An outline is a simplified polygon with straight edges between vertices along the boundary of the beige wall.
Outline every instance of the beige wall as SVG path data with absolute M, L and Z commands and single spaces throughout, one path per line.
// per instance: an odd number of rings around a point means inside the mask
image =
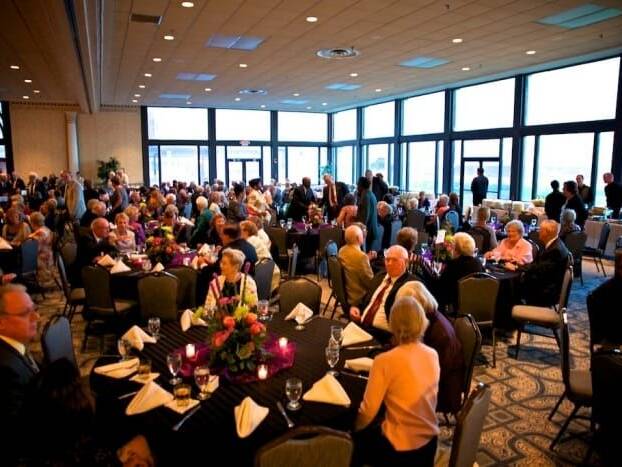
M 142 183 L 142 156 L 140 122 L 140 110 L 104 111 L 94 114 L 78 114 L 77 120 L 80 168 L 84 177 L 96 180 L 97 160 L 106 160 L 110 157 L 116 157 L 128 174 L 131 183 Z M 76 111 L 70 107 L 36 106 L 30 105 L 10 104 L 15 170 L 23 176 L 32 170 L 41 175 L 58 174 L 60 170 L 67 169 L 67 153 L 65 111 Z

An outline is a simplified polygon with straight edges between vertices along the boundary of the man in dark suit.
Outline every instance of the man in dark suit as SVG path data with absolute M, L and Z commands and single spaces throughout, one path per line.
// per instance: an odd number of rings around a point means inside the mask
M 254 268 L 255 264 L 258 260 L 255 248 L 247 241 L 241 237 L 241 231 L 239 223 L 228 223 L 223 228 L 221 238 L 222 238 L 223 248 L 219 253 L 219 265 L 222 258 L 222 251 L 227 248 L 235 249 L 241 251 L 245 257 L 245 263 L 249 263 L 250 267 L 248 271 L 249 275 L 254 275 Z
M 605 173 L 603 176 L 604 183 L 606 184 L 604 191 L 605 191 L 607 207 L 613 211 L 612 215 L 615 219 L 619 218 L 621 207 L 622 209 L 622 185 L 614 181 L 613 173 Z
M 46 187 L 39 178 L 38 180 L 37 174 L 32 171 L 29 175 L 29 181 L 26 187 L 28 202 L 31 211 L 38 211 L 43 201 L 46 197 Z
M 590 186 L 584 184 L 584 175 L 578 174 L 576 178 L 578 193 L 583 202 L 588 209 L 592 207 L 594 202 L 594 196 L 593 191 Z
M 566 203 L 562 206 L 562 210 L 567 209 L 573 209 L 576 213 L 576 224 L 583 228 L 588 216 L 587 210 L 583 201 L 579 196 L 576 182 L 571 180 L 564 182 L 563 189 L 563 194 L 566 199 Z
M 488 178 L 484 176 L 484 169 L 480 167 L 477 170 L 477 176 L 472 180 L 471 187 L 473 202 L 473 206 L 480 206 L 485 197 L 486 199 L 489 182 Z
M 372 184 L 372 191 L 375 196 L 377 201 L 383 201 L 389 190 L 387 183 L 384 181 L 382 173 L 378 173 L 373 177 Z
M 356 218 L 357 222 L 361 222 L 367 228 L 366 243 L 365 242 L 367 252 L 371 251 L 375 240 L 378 236 L 377 202 L 376 198 L 370 187 L 370 180 L 366 177 L 360 177 L 357 186 L 358 195 L 357 216 Z
M 323 177 L 325 184 L 323 191 L 323 196 L 320 205 L 326 208 L 326 212 L 329 221 L 337 218 L 344 202 L 344 198 L 349 192 L 347 186 L 342 182 L 335 182 L 333 178 L 330 174 L 325 174 Z
M 553 191 L 546 196 L 545 201 L 545 212 L 548 219 L 554 220 L 559 222 L 561 214 L 562 207 L 566 201 L 565 197 L 559 190 L 559 182 L 556 180 L 552 180 L 550 184 Z
M 306 217 L 309 205 L 316 202 L 315 194 L 311 188 L 311 179 L 305 176 L 302 181 L 302 185 L 297 187 L 294 191 L 288 214 L 294 221 L 300 221 L 304 215 Z
M 81 235 L 78 240 L 77 258 L 72 267 L 71 278 L 71 284 L 75 286 L 82 284 L 81 272 L 83 267 L 92 265 L 104 255 L 109 254 L 116 254 L 118 251 L 114 245 L 110 242 L 109 237 L 110 230 L 109 223 L 105 218 L 97 218 L 91 224 L 90 232 L 85 235 Z
M 523 268 L 522 283 L 522 293 L 528 305 L 541 306 L 551 306 L 557 304 L 559 300 L 563 279 L 569 260 L 569 253 L 565 245 L 558 237 L 560 227 L 557 222 L 549 219 L 542 221 L 539 232 L 539 240 L 544 247 L 532 262 Z

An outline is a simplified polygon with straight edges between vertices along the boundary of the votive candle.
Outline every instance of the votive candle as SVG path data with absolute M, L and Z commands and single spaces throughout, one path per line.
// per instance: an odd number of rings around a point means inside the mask
M 268 366 L 265 364 L 259 364 L 257 368 L 257 375 L 259 380 L 266 380 L 268 375 Z
M 280 339 L 279 337 L 278 343 L 281 350 L 286 350 L 288 344 L 288 340 L 287 337 L 281 337 Z
M 193 344 L 187 344 L 186 347 L 186 357 L 189 359 L 191 359 L 195 357 L 196 352 L 195 345 Z

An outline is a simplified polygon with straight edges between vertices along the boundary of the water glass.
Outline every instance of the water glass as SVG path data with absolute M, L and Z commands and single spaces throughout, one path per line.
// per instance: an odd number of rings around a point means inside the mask
M 191 393 L 191 388 L 189 384 L 177 384 L 174 388 L 174 396 L 176 403 L 177 407 L 186 407 L 189 405 Z
M 144 259 L 142 263 L 142 268 L 144 272 L 148 272 L 151 270 L 152 266 L 151 261 L 148 259 Z
M 210 394 L 208 391 L 210 380 L 210 370 L 208 366 L 204 365 L 205 366 L 199 366 L 194 369 L 194 374 L 195 382 L 200 391 L 196 399 L 205 400 L 209 398 Z
M 153 336 L 156 341 L 158 341 L 160 337 L 160 327 L 161 323 L 159 317 L 151 317 L 148 321 L 148 332 Z
M 301 406 L 300 402 L 298 402 L 302 394 L 302 381 L 298 378 L 289 378 L 286 382 L 285 389 L 286 395 L 289 401 L 286 407 L 290 410 L 295 411 L 300 410 Z
M 337 364 L 339 360 L 339 348 L 337 347 L 328 346 L 325 350 L 326 359 L 330 369 L 328 373 L 335 377 L 338 376 L 338 372 L 333 369 Z
M 138 378 L 143 380 L 147 380 L 149 377 L 151 373 L 151 360 L 147 359 L 149 358 L 141 357 L 139 362 L 138 371 Z
M 182 356 L 179 352 L 174 352 L 167 355 L 167 365 L 169 370 L 173 377 L 169 382 L 173 386 L 175 386 L 182 382 L 181 378 L 178 378 L 177 375 L 181 369 L 182 365 Z
M 342 327 L 337 325 L 338 326 L 331 326 L 331 340 L 335 342 L 337 347 L 340 348 L 342 344 L 343 338 L 343 329 Z
M 281 219 L 279 222 L 281 229 L 284 229 L 286 224 L 285 220 Z
M 258 316 L 260 321 L 267 321 L 271 319 L 270 313 L 269 310 L 269 301 L 267 300 L 259 300 L 257 306 Z
M 119 339 L 118 342 L 118 349 L 119 353 L 122 358 L 122 360 L 129 360 L 131 357 L 131 353 L 132 345 L 130 341 L 126 339 Z
M 535 219 L 531 219 L 531 226 L 532 228 L 536 228 L 537 224 L 537 219 L 533 218 Z
M 288 218 L 287 221 L 287 229 L 288 231 L 292 229 L 293 224 L 293 220 L 292 218 Z

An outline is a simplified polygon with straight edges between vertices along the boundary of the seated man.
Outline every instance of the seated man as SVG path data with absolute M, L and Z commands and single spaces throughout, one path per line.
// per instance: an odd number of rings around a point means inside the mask
M 569 259 L 569 253 L 563 242 L 558 237 L 560 227 L 558 223 L 552 220 L 546 220 L 541 223 L 539 234 L 539 240 L 544 246 L 533 262 L 523 268 L 522 285 L 523 296 L 528 305 L 543 306 L 551 306 L 558 303 L 564 275 Z
M 98 218 L 91 222 L 90 234 L 85 235 L 81 235 L 78 241 L 78 247 L 76 260 L 72 266 L 71 280 L 70 281 L 73 286 L 77 286 L 82 284 L 81 272 L 83 267 L 95 264 L 102 256 L 109 254 L 116 254 L 118 251 L 109 238 L 110 229 L 108 220 L 104 218 Z
M 372 280 L 369 286 L 367 295 L 362 301 L 359 307 L 350 307 L 350 313 L 351 319 L 361 323 L 366 327 L 380 330 L 379 338 L 388 337 L 389 329 L 388 325 L 390 310 L 394 302 L 396 293 L 402 285 L 409 281 L 415 280 L 415 277 L 408 273 L 407 268 L 409 258 L 406 249 L 398 245 L 394 245 L 388 249 L 385 258 L 386 273 L 379 273 Z
M 615 268 L 614 277 L 604 282 L 590 293 L 587 298 L 587 302 L 588 314 L 590 318 L 590 332 L 592 343 L 618 345 L 622 344 L 622 314 L 614 311 L 619 308 L 620 291 L 622 290 L 622 250 L 618 249 L 615 255 Z
M 248 273 L 252 275 L 254 274 L 254 266 L 258 260 L 255 248 L 247 241 L 241 238 L 241 230 L 239 224 L 230 223 L 223 226 L 221 237 L 223 245 L 223 249 L 220 250 L 219 259 L 220 260 L 224 248 L 230 248 L 242 251 L 245 257 L 245 262 L 251 263 Z
M 106 204 L 96 199 L 91 199 L 87 204 L 88 209 L 82 216 L 80 220 L 80 227 L 88 227 L 91 225 L 92 221 L 98 218 L 106 216 Z
M 362 230 L 357 225 L 350 225 L 345 232 L 345 238 L 346 244 L 338 251 L 338 258 L 344 270 L 346 294 L 349 306 L 359 306 L 362 300 L 368 292 L 369 285 L 373 275 L 368 255 L 361 250 L 361 247 L 364 243 L 364 238 Z

